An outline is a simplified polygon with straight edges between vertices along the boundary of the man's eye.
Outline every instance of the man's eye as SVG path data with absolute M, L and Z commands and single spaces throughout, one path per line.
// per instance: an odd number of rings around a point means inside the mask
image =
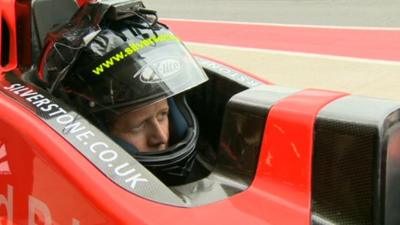
M 140 124 L 135 125 L 131 127 L 130 126 L 130 131 L 134 132 L 138 132 L 142 130 L 144 126 L 144 123 L 140 123 Z
M 158 121 L 162 121 L 168 117 L 168 111 L 164 111 L 159 113 L 158 112 L 157 119 Z

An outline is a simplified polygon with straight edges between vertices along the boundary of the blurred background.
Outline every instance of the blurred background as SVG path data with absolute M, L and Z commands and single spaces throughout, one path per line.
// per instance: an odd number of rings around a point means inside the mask
M 400 0 L 233 0 L 150 0 L 144 2 L 146 7 L 157 10 L 159 16 L 186 44 L 193 53 L 209 57 L 244 70 L 278 85 L 299 88 L 316 88 L 348 92 L 354 94 L 396 100 L 400 100 Z

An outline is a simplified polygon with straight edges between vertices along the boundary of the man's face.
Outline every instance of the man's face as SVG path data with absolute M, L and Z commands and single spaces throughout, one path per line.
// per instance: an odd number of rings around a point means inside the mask
M 167 100 L 163 100 L 161 101 L 144 107 L 137 110 L 129 111 L 122 113 L 114 122 L 111 128 L 111 133 L 116 136 L 133 145 L 141 152 L 148 152 L 164 150 L 168 147 L 169 135 L 169 121 L 168 116 L 169 108 Z

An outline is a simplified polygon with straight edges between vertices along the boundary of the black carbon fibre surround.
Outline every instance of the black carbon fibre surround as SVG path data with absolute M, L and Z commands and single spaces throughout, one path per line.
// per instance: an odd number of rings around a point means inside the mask
M 399 220 L 384 216 L 386 211 L 392 210 L 398 206 L 400 199 L 392 199 L 393 207 L 385 207 L 387 200 L 387 182 L 391 183 L 394 177 L 387 178 L 387 140 L 394 132 L 387 132 L 400 121 L 400 104 L 396 102 L 355 96 L 348 96 L 331 103 L 321 110 L 317 118 L 314 130 L 313 175 L 312 182 L 312 202 L 313 224 L 398 224 Z M 390 150 L 399 153 L 400 149 Z M 398 166 L 394 166 L 397 171 Z M 396 165 L 396 162 L 390 164 Z

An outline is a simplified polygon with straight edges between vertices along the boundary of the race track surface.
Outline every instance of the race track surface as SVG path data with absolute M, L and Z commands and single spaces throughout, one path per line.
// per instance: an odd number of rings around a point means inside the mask
M 300 88 L 319 88 L 349 92 L 353 94 L 396 100 L 400 100 L 400 10 L 400 1 L 388 0 L 379 2 L 370 0 L 362 1 L 355 0 L 347 1 L 335 0 L 315 1 L 277 1 L 259 0 L 241 1 L 209 0 L 198 2 L 191 0 L 175 0 L 169 1 L 153 0 L 145 3 L 147 7 L 156 9 L 163 22 L 169 26 L 188 46 L 192 52 L 222 61 L 253 73 L 278 85 Z

